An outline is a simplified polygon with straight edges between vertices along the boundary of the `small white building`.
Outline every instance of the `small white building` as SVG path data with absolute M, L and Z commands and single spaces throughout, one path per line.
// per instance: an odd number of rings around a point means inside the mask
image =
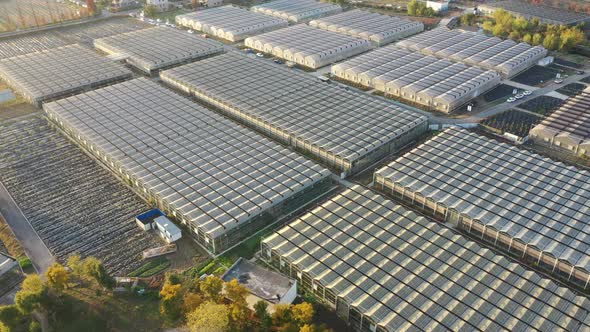
M 427 0 L 426 3 L 427 7 L 431 8 L 436 12 L 443 12 L 448 10 L 449 8 L 449 1 L 445 1 Z
M 174 242 L 178 240 L 182 237 L 182 233 L 180 228 L 175 225 L 171 220 L 167 218 L 163 212 L 158 209 L 154 209 L 141 214 L 136 217 L 136 223 L 141 229 L 145 231 L 154 230 L 158 231 L 159 235 L 168 243 Z
M 223 0 L 199 0 L 199 6 L 202 7 L 206 7 L 208 8 L 215 7 L 223 5 Z
M 146 0 L 146 5 L 151 5 L 156 7 L 159 12 L 161 12 L 168 11 L 170 7 L 169 1 L 167 0 Z

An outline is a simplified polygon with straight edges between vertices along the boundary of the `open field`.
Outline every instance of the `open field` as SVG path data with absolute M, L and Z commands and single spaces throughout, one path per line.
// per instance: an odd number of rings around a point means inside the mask
M 512 79 L 512 81 L 523 84 L 531 86 L 541 86 L 555 79 L 558 73 L 562 75 L 569 71 L 565 70 L 568 68 L 555 65 L 551 65 L 546 67 L 536 65 L 523 72 Z
M 539 114 L 543 116 L 547 116 L 553 112 L 557 108 L 564 102 L 560 99 L 543 95 L 530 100 L 523 103 L 519 105 L 519 108 L 525 109 L 525 110 Z
M 483 121 L 482 125 L 496 130 L 501 134 L 507 132 L 521 137 L 525 137 L 533 126 L 539 123 L 542 119 L 541 117 L 517 110 L 510 110 L 496 115 Z
M 569 84 L 564 86 L 556 90 L 556 91 L 560 93 L 571 97 L 580 93 L 587 87 L 585 84 L 579 83 L 571 83 Z
M 91 255 L 102 259 L 109 270 L 116 273 L 129 271 L 141 265 L 140 258 L 141 252 L 145 249 L 158 246 L 162 244 L 158 237 L 141 231 L 134 222 L 134 217 L 149 208 L 146 204 L 108 172 L 66 139 L 51 128 L 45 120 L 39 117 L 34 117 L 0 126 L 0 178 L 36 231 L 50 250 L 61 261 L 69 255 L 77 252 L 84 256 Z

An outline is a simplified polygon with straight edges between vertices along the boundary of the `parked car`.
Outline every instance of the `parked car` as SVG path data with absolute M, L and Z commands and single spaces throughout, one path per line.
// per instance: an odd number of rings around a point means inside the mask
M 583 75 L 586 73 L 584 71 L 580 70 L 575 73 L 579 75 Z
M 563 83 L 563 79 L 558 79 L 554 80 L 554 83 L 559 84 Z
M 532 94 L 532 92 L 528 90 L 524 90 L 526 91 L 522 92 L 523 95 L 528 96 Z
M 522 94 L 518 94 L 514 96 L 514 98 L 519 99 L 520 99 L 524 98 L 524 94 L 520 93 Z
M 255 56 L 260 57 L 264 57 L 264 54 L 260 52 L 259 52 L 255 54 L 257 55 Z
M 512 97 L 511 97 L 507 99 L 506 102 L 511 103 L 516 101 L 516 98 Z
M 248 54 L 252 54 L 255 52 L 252 50 L 253 49 L 247 48 L 243 51 L 246 51 L 244 52 Z
M 277 64 L 284 64 L 284 62 L 280 59 L 275 58 L 274 60 L 273 58 L 273 62 Z

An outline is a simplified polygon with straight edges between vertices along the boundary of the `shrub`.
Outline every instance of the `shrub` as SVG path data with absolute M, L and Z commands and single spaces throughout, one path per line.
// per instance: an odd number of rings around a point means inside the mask
M 27 257 L 22 257 L 18 259 L 18 263 L 21 268 L 22 269 L 24 270 L 32 268 L 32 264 L 31 260 Z

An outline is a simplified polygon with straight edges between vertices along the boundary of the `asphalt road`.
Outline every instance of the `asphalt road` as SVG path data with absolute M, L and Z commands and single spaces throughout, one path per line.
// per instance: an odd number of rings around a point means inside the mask
M 46 246 L 31 225 L 2 183 L 0 183 L 0 213 L 4 218 L 12 230 L 27 255 L 31 260 L 38 273 L 44 273 L 55 260 Z

